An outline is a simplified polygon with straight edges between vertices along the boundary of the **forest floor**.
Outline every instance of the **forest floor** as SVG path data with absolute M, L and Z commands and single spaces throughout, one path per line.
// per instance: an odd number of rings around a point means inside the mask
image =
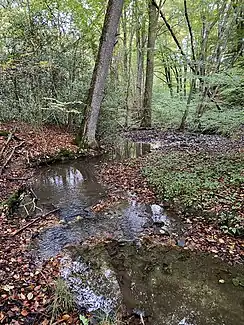
M 129 133 L 125 136 L 135 141 L 153 142 L 157 141 L 161 142 L 161 147 L 144 157 L 126 161 L 105 163 L 101 165 L 100 180 L 108 186 L 109 196 L 106 202 L 100 202 L 94 209 L 101 210 L 118 200 L 122 193 L 129 191 L 136 194 L 138 200 L 150 203 L 172 204 L 176 210 L 188 225 L 187 231 L 184 235 L 183 242 L 184 249 L 207 251 L 231 263 L 242 263 L 244 243 L 241 231 L 244 217 L 243 208 L 244 189 L 243 184 L 243 171 L 240 166 L 243 161 L 243 148 L 241 140 L 226 140 L 220 145 L 218 141 L 212 139 L 212 147 L 203 147 L 211 140 L 207 136 L 201 143 L 202 136 L 195 136 L 179 139 L 179 135 L 170 134 L 151 131 Z M 23 123 L 9 123 L 0 125 L 0 159 L 1 163 L 0 176 L 0 198 L 1 206 L 0 225 L 0 284 L 0 324 L 51 324 L 52 311 L 50 307 L 55 302 L 55 282 L 59 277 L 59 265 L 60 255 L 38 266 L 33 262 L 33 258 L 29 253 L 30 244 L 35 234 L 59 221 L 55 210 L 50 214 L 39 219 L 40 214 L 21 217 L 8 211 L 5 202 L 11 196 L 11 203 L 15 204 L 21 194 L 28 186 L 28 180 L 34 175 L 37 165 L 47 161 L 52 162 L 54 157 L 60 159 L 69 158 L 71 153 L 79 155 L 78 147 L 73 143 L 73 135 L 63 129 L 51 126 L 36 129 Z M 170 167 L 171 172 L 177 170 L 178 174 L 185 170 L 194 176 L 187 180 L 188 187 L 194 187 L 193 193 L 185 195 L 176 192 L 173 186 L 165 199 L 165 184 L 163 180 L 174 175 L 167 172 L 165 166 Z M 53 324 L 80 324 L 77 313 L 66 309 L 65 313 L 60 313 L 57 317 L 53 315 Z M 213 162 L 215 167 L 211 174 L 206 177 L 199 183 L 191 183 L 191 179 L 198 177 L 201 169 L 204 165 L 211 166 Z M 194 206 L 200 202 L 201 206 L 188 213 L 190 203 L 189 198 L 194 200 Z M 153 238 L 157 242 L 166 240 L 165 236 L 158 235 Z M 202 209 L 207 214 L 217 217 L 208 219 L 198 211 Z M 226 221 L 225 212 L 230 212 L 235 218 Z M 204 182 L 206 186 L 199 199 L 199 188 Z M 208 177 L 214 178 L 214 184 L 207 184 Z M 194 167 L 198 167 L 198 175 L 194 174 Z M 223 223 L 218 219 L 223 211 Z M 35 208 L 35 197 L 33 197 L 32 207 Z M 211 187 L 211 196 L 204 195 L 208 192 Z M 180 201 L 174 201 L 175 196 L 180 197 Z M 172 182 L 176 187 L 183 184 Z M 182 187 L 183 193 L 187 188 Z M 17 197 L 11 194 L 18 193 Z M 217 176 L 213 177 L 218 170 Z M 163 142 L 166 147 L 162 147 Z
M 0 213 L 0 281 L 1 285 L 0 294 L 0 324 L 50 324 L 51 307 L 54 301 L 55 281 L 59 276 L 59 257 L 54 258 L 38 266 L 34 263 L 33 258 L 29 253 L 30 244 L 36 233 L 58 221 L 56 211 L 42 218 L 31 214 L 24 217 L 9 213 L 6 203 L 13 204 L 18 204 L 19 195 L 28 187 L 28 181 L 37 170 L 33 167 L 51 158 L 63 159 L 61 153 L 78 153 L 78 147 L 73 144 L 73 135 L 60 128 L 49 126 L 36 129 L 24 123 L 17 123 L 8 123 L 0 125 L 1 132 L 6 131 L 5 136 L 0 136 L 0 157 L 1 161 L 0 178 L 0 200 L 2 204 Z M 61 314 L 57 319 L 53 318 L 53 323 L 79 324 L 78 315 L 66 314 Z M 30 207 L 34 208 L 35 200 Z

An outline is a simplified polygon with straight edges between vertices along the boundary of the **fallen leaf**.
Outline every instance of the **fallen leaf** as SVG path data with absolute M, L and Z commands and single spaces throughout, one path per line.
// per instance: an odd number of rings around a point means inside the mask
M 24 309 L 21 311 L 21 315 L 25 317 L 29 314 L 27 310 Z
M 66 314 L 62 316 L 62 320 L 66 321 L 69 320 L 70 316 L 67 314 Z
M 5 285 L 1 288 L 4 290 L 9 292 L 10 291 L 15 288 L 14 287 L 14 286 L 9 285 Z

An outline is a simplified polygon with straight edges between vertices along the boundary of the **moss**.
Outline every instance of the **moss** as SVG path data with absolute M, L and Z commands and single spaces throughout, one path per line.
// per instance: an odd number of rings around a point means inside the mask
M 9 132 L 4 130 L 0 130 L 0 136 L 8 136 L 9 134 Z
M 57 156 L 57 158 L 61 158 L 60 159 L 64 158 L 68 158 L 72 159 L 75 158 L 75 154 L 74 152 L 70 150 L 65 148 L 61 148 L 58 153 Z
M 7 200 L 1 203 L 1 206 L 6 207 L 6 212 L 8 216 L 11 216 L 19 206 L 20 202 L 21 202 L 22 196 L 26 191 L 26 187 L 21 186 L 16 192 L 15 191 L 12 195 L 11 194 Z

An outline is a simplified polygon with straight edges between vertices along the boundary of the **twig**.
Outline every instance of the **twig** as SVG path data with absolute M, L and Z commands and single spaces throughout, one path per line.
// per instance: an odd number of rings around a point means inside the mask
M 38 198 L 36 194 L 33 189 L 33 188 L 30 187 L 29 190 L 33 197 L 37 202 Z
M 12 237 L 13 237 L 20 233 L 27 228 L 36 222 L 43 218 L 45 218 L 49 215 L 58 211 L 59 209 L 57 208 L 43 215 L 40 215 L 30 222 L 23 227 L 21 228 L 12 235 Z
M 26 205 L 22 205 L 24 208 L 26 212 L 27 216 L 29 216 L 29 212 L 26 207 Z
M 24 144 L 25 141 L 22 141 L 21 143 L 15 146 L 6 160 L 2 167 L 0 171 L 0 175 L 1 175 L 3 171 L 11 159 L 16 149 Z
M 12 181 L 26 181 L 30 178 L 18 178 L 6 177 L 7 180 Z
M 145 324 L 142 313 L 140 313 L 140 318 L 142 325 L 146 325 Z
M 28 150 L 26 154 L 27 164 L 31 163 L 30 162 L 29 157 L 29 153 Z
M 33 206 L 32 210 L 33 208 L 33 212 L 34 211 L 37 209 L 41 211 L 42 213 L 43 210 L 36 205 L 37 199 L 33 198 L 32 202 Z

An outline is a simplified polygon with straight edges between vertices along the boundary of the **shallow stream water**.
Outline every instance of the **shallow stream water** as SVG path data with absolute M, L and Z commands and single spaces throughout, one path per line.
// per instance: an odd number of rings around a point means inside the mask
M 60 209 L 60 223 L 45 230 L 39 235 L 35 253 L 37 257 L 43 260 L 56 255 L 61 252 L 65 252 L 62 262 L 61 273 L 74 295 L 79 308 L 88 310 L 96 315 L 100 314 L 113 315 L 122 304 L 129 315 L 134 314 L 146 324 L 157 325 L 244 325 L 244 287 L 235 287 L 232 283 L 232 279 L 239 276 L 244 268 L 231 267 L 220 261 L 207 256 L 188 252 L 182 248 L 144 245 L 140 239 L 140 235 L 150 232 L 181 238 L 185 226 L 176 215 L 172 216 L 163 207 L 156 204 L 148 205 L 138 203 L 133 195 L 129 194 L 127 199 L 104 213 L 93 213 L 90 207 L 106 197 L 106 190 L 97 180 L 95 174 L 100 162 L 98 158 L 89 160 L 80 160 L 43 167 L 33 183 L 33 188 L 38 198 L 38 206 L 48 210 L 54 206 Z M 110 159 L 121 159 L 140 156 L 152 149 L 149 144 L 138 144 L 126 142 L 119 152 L 115 151 L 110 154 Z M 104 245 L 99 244 L 91 247 L 80 245 L 83 241 L 92 237 L 98 238 L 103 236 L 112 237 L 112 241 Z M 224 279 L 224 284 L 218 281 Z

